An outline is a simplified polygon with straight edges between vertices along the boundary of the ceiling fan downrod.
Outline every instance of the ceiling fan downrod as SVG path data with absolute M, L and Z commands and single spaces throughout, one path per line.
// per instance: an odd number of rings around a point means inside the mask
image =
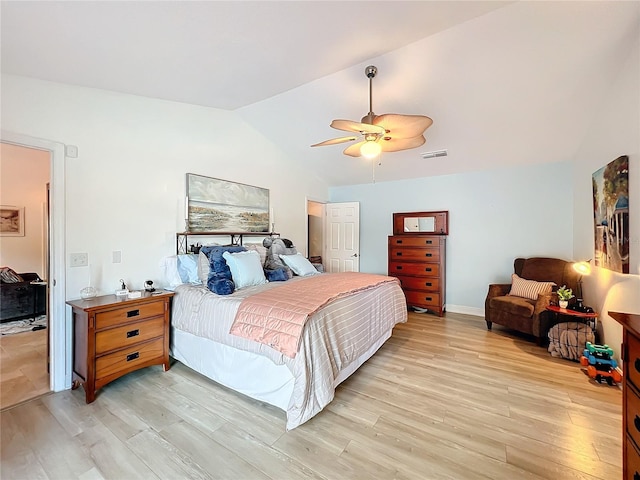
M 367 115 L 361 119 L 362 123 L 373 124 L 373 122 L 375 115 L 373 111 L 372 104 L 372 82 L 377 73 L 377 67 L 370 65 L 365 68 L 365 74 L 369 80 L 369 111 Z

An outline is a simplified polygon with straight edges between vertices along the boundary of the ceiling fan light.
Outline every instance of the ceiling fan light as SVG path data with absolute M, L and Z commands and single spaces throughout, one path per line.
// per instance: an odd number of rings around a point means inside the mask
M 360 148 L 360 153 L 366 158 L 371 159 L 376 157 L 380 154 L 381 150 L 380 144 L 375 141 L 365 141 Z

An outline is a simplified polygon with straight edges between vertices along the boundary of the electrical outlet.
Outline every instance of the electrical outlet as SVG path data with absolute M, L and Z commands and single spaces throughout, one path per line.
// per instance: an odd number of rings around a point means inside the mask
M 69 261 L 70 267 L 79 267 L 88 266 L 88 254 L 86 253 L 72 253 L 69 257 Z

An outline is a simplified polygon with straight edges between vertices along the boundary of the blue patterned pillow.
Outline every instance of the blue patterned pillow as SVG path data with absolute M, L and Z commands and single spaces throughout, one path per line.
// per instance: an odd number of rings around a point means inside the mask
M 235 291 L 235 285 L 232 279 L 231 271 L 222 255 L 226 252 L 234 253 L 246 251 L 246 248 L 242 246 L 205 246 L 200 249 L 208 258 L 210 263 L 210 270 L 207 285 L 210 290 L 219 295 L 229 295 Z M 226 280 L 224 282 L 219 280 Z
M 277 269 L 269 270 L 265 269 L 264 271 L 267 279 L 269 282 L 280 281 L 285 281 L 289 279 L 289 277 L 287 274 L 286 270 L 282 269 Z

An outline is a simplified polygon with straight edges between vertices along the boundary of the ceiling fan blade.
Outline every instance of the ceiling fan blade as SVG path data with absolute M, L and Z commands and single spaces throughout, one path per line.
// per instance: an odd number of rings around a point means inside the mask
M 341 137 L 328 140 L 312 145 L 310 146 L 313 147 L 331 145 L 333 145 L 355 140 L 359 137 L 354 136 L 350 136 L 348 137 Z
M 420 135 L 415 137 L 409 138 L 391 138 L 387 140 L 388 137 L 384 137 L 380 142 L 381 148 L 383 152 L 392 152 L 406 150 L 415 148 L 422 145 L 427 141 L 423 135 Z
M 421 115 L 384 114 L 375 117 L 373 123 L 383 127 L 394 139 L 405 139 L 417 137 L 423 134 L 425 130 L 431 126 L 433 122 L 431 118 Z
M 346 155 L 354 157 L 360 157 L 361 153 L 360 148 L 366 141 L 362 141 L 351 145 L 342 152 Z
M 384 127 L 368 124 L 356 122 L 349 120 L 344 120 L 338 119 L 331 122 L 330 127 L 340 130 L 363 133 L 371 133 L 375 134 L 379 133 L 381 134 L 385 132 Z

